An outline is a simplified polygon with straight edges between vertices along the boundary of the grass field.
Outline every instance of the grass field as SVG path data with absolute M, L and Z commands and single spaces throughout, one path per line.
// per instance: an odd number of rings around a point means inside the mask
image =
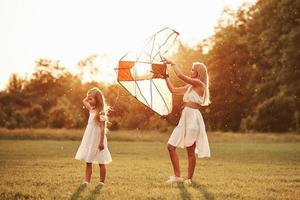
M 0 140 L 0 174 L 1 178 L 0 187 L 0 199 L 129 199 L 300 199 L 300 148 L 299 135 L 274 135 L 257 134 L 253 135 L 209 133 L 212 155 L 211 159 L 198 159 L 194 179 L 194 184 L 190 186 L 178 184 L 168 185 L 164 183 L 172 171 L 166 148 L 167 134 L 158 133 L 152 137 L 148 133 L 119 131 L 110 135 L 109 147 L 114 161 L 107 166 L 107 178 L 105 187 L 95 187 L 99 176 L 98 166 L 94 165 L 94 171 L 91 185 L 85 188 L 78 186 L 83 179 L 85 167 L 84 163 L 73 159 L 80 141 L 62 140 L 20 140 L 4 139 Z M 182 176 L 187 176 L 187 167 L 186 152 L 180 148 L 178 151 L 181 159 Z

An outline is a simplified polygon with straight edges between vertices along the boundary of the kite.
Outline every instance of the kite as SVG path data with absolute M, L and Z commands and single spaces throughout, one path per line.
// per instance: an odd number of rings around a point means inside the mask
M 162 57 L 168 57 L 174 52 L 179 40 L 178 37 L 179 33 L 172 29 L 168 28 L 164 28 L 149 37 L 141 47 L 132 50 L 128 52 L 120 59 L 116 68 L 115 68 L 118 83 L 122 86 L 133 96 L 139 101 L 157 113 L 162 116 L 167 115 L 172 112 L 172 95 L 167 86 L 165 79 L 167 72 L 166 64 L 162 62 Z

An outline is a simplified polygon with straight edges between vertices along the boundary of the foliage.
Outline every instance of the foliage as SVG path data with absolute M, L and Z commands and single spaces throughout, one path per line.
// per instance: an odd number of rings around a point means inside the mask
M 251 6 L 244 4 L 239 10 L 235 12 L 226 8 L 213 36 L 202 42 L 194 49 L 190 49 L 186 48 L 180 51 L 178 57 L 179 61 L 190 68 L 191 61 L 198 60 L 203 62 L 207 65 L 210 77 L 212 103 L 208 109 L 203 109 L 208 127 L 213 130 L 234 131 L 242 130 L 253 131 L 296 131 L 300 132 L 299 127 L 300 93 L 300 86 L 299 82 L 300 72 L 299 62 L 300 52 L 300 1 L 292 0 L 287 1 L 283 0 L 259 0 L 255 5 Z M 209 48 L 208 53 L 204 54 L 204 48 Z M 271 110 L 276 110 L 276 114 L 270 113 Z M 278 122 L 285 123 L 284 125 L 279 125 Z
M 179 50 L 173 57 L 174 61 L 181 64 L 182 71 L 186 74 L 190 73 L 192 62 L 197 61 L 204 62 L 207 66 L 210 77 L 210 89 L 212 104 L 201 109 L 208 130 L 237 131 L 274 131 L 278 132 L 293 131 L 300 132 L 300 86 L 299 82 L 300 72 L 299 60 L 300 56 L 300 0 L 259 0 L 252 6 L 245 4 L 236 11 L 225 8 L 214 35 L 201 42 L 195 47 L 191 48 L 181 44 Z M 164 118 L 160 117 L 138 102 L 117 84 L 108 85 L 95 82 L 85 83 L 81 82 L 88 72 L 94 77 L 100 75 L 95 63 L 96 55 L 92 55 L 78 62 L 79 74 L 72 74 L 57 61 L 46 59 L 37 59 L 35 72 L 29 80 L 24 80 L 13 73 L 5 90 L 0 92 L 0 127 L 12 128 L 33 127 L 77 128 L 84 127 L 89 113 L 82 108 L 82 100 L 87 90 L 94 86 L 99 87 L 103 92 L 110 109 L 109 115 L 110 121 L 109 127 L 115 130 L 122 128 L 131 129 L 163 129 L 167 122 L 172 125 L 176 125 L 180 116 L 182 100 L 182 96 L 173 96 L 173 112 Z M 176 78 L 173 72 L 170 73 L 171 80 L 176 87 L 185 84 Z

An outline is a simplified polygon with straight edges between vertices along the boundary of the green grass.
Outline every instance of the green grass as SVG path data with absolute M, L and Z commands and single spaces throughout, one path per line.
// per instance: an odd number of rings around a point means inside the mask
M 84 130 L 82 129 L 11 129 L 0 128 L 0 139 L 19 140 L 81 140 Z M 209 140 L 212 142 L 265 142 L 269 143 L 276 142 L 300 142 L 300 134 L 292 133 L 242 133 L 220 132 L 209 132 Z M 150 131 L 133 130 L 129 130 L 109 131 L 108 137 L 110 141 L 157 141 L 166 142 L 168 139 L 174 127 L 168 127 L 166 132 L 162 132 L 154 130 Z
M 177 185 L 178 184 L 168 185 L 164 183 L 169 175 L 173 174 L 166 147 L 167 136 L 161 137 L 163 141 L 119 141 L 115 138 L 109 141 L 109 147 L 114 161 L 107 166 L 107 178 L 105 186 L 97 188 L 96 184 L 99 176 L 98 165 L 93 166 L 92 184 L 85 188 L 78 186 L 84 177 L 85 163 L 73 159 L 80 141 L 26 140 L 0 140 L 0 199 L 138 199 L 300 199 L 300 142 L 286 142 L 281 138 L 267 138 L 254 136 L 252 140 L 250 136 L 238 137 L 234 134 L 227 134 L 227 140 L 221 141 L 219 137 L 213 138 L 219 133 L 215 133 L 211 140 L 212 159 L 198 159 L 194 179 L 195 183 L 191 186 Z M 187 176 L 187 163 L 185 150 L 178 149 L 181 160 L 181 168 L 183 177 Z

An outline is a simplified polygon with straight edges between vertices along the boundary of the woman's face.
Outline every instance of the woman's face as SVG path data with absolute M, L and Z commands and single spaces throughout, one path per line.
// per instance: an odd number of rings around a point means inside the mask
M 90 105 L 94 107 L 96 104 L 96 98 L 95 94 L 88 94 L 88 99 L 87 100 Z

